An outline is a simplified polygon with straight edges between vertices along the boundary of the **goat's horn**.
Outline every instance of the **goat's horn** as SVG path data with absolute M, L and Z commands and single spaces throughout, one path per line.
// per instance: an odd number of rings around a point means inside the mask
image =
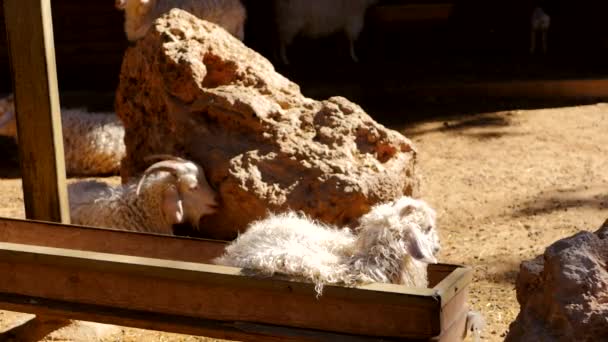
M 166 171 L 176 176 L 177 178 L 178 169 L 178 165 L 173 161 L 163 161 L 156 163 L 146 169 L 138 182 L 136 190 L 136 195 L 139 195 L 141 187 L 146 177 L 155 172 Z
M 14 111 L 12 110 L 7 112 L 6 113 L 6 114 L 1 117 L 3 118 L 0 118 L 0 128 L 4 126 L 13 120 L 14 120 L 15 116 Z
M 152 154 L 154 155 L 149 155 L 145 157 L 144 156 L 144 161 L 161 160 L 172 160 L 182 162 L 186 162 L 186 160 L 180 157 L 168 154 Z

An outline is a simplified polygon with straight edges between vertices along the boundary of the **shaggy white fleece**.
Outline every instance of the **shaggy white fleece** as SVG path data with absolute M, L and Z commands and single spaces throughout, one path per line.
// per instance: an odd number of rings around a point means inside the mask
M 373 282 L 393 283 L 416 287 L 424 287 L 428 285 L 426 269 L 428 263 L 436 262 L 434 255 L 439 249 L 439 241 L 435 227 L 435 212 L 425 202 L 407 197 L 403 197 L 395 201 L 373 207 L 371 211 L 360 219 L 357 236 L 349 229 L 325 225 L 304 216 L 291 212 L 269 216 L 265 219 L 253 222 L 248 229 L 227 247 L 224 255 L 213 261 L 217 264 L 240 267 L 261 275 L 283 274 L 297 280 L 313 282 L 317 292 L 320 296 L 324 284 L 338 284 L 349 286 Z
M 121 160 L 127 152 L 124 143 L 124 127 L 115 113 L 103 112 L 90 112 L 83 108 L 61 108 L 61 114 L 63 141 L 66 169 L 69 176 L 94 176 L 114 174 L 119 174 Z M 0 100 L 0 135 L 12 137 L 18 141 L 17 122 L 15 114 L 14 96 L 12 94 Z

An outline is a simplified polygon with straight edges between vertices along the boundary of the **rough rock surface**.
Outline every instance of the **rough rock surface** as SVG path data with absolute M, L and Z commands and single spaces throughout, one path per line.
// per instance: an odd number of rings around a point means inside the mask
M 581 232 L 571 237 L 558 241 L 547 248 L 544 254 L 532 260 L 522 263 L 517 282 L 517 299 L 522 309 L 515 321 L 511 324 L 509 333 L 505 341 L 608 341 L 608 219 L 596 233 Z
M 302 95 L 298 86 L 276 72 L 270 62 L 214 24 L 200 20 L 183 11 L 174 9 L 159 19 L 145 37 L 127 50 L 124 57 L 116 99 L 116 112 L 124 123 L 127 155 L 123 161 L 121 173 L 123 181 L 140 173 L 148 165 L 142 158 L 152 153 L 171 153 L 192 159 L 204 167 L 211 185 L 220 192 L 222 207 L 217 215 L 205 217 L 201 223 L 202 235 L 214 238 L 231 239 L 251 221 L 263 217 L 269 210 L 278 211 L 289 208 L 299 210 L 328 223 L 352 224 L 375 203 L 392 199 L 405 194 L 416 196 L 418 180 L 415 170 L 416 152 L 411 142 L 399 133 L 377 123 L 358 106 L 341 97 L 334 97 L 324 101 L 316 101 Z

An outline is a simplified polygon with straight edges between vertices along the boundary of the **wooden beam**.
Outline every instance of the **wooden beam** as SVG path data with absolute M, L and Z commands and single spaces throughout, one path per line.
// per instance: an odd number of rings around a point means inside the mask
M 115 254 L 200 263 L 211 263 L 212 259 L 221 255 L 226 245 L 226 241 L 187 238 L 136 232 L 79 226 L 0 217 L 0 241 L 12 243 L 80 250 L 104 253 Z M 462 266 L 455 271 L 456 265 L 434 264 L 429 266 L 429 284 L 436 289 L 446 303 L 451 297 L 454 284 L 462 284 L 461 288 L 472 280 L 470 270 Z
M 223 253 L 226 242 L 213 240 L 196 239 L 127 231 L 59 224 L 55 223 L 7 218 L 0 218 L 0 241 L 5 242 L 97 252 L 154 258 L 203 263 L 210 263 L 212 259 L 219 256 Z
M 379 338 L 334 333 L 304 329 L 290 328 L 270 325 L 239 322 L 218 322 L 166 314 L 160 314 L 134 310 L 126 310 L 93 305 L 84 305 L 25 296 L 0 294 L 0 303 L 16 311 L 32 312 L 50 317 L 54 315 L 66 315 L 84 321 L 92 321 L 109 324 L 114 324 L 144 329 L 210 337 L 220 339 L 240 341 L 298 342 L 309 341 L 334 341 L 365 342 L 379 341 Z M 6 333 L 6 342 L 21 341 L 12 339 L 12 334 Z M 4 342 L 3 334 L 0 334 L 0 342 Z M 382 339 L 382 341 L 395 341 L 395 339 Z
M 206 263 L 223 252 L 225 245 L 223 241 L 184 238 L 116 230 L 112 230 L 6 218 L 0 218 L 0 241 L 14 243 L 90 251 L 171 260 Z M 140 328 L 165 330 L 180 333 L 197 334 L 220 338 L 243 340 L 260 340 L 260 334 L 277 335 L 272 337 L 264 335 L 263 340 L 291 341 L 355 339 L 351 335 L 340 333 L 322 333 L 316 330 L 239 321 L 230 323 L 211 320 L 192 319 L 184 320 L 176 315 L 159 313 L 154 315 L 144 314 L 138 311 L 112 307 L 75 304 L 73 301 L 60 301 L 34 296 L 26 296 L 6 292 L 0 302 L 5 309 L 48 315 L 56 315 L 78 319 L 132 326 Z M 429 281 L 432 289 L 407 289 L 401 286 L 386 284 L 372 284 L 362 288 L 368 291 L 407 293 L 414 296 L 422 296 L 440 304 L 441 310 L 430 320 L 440 325 L 442 332 L 436 341 L 453 341 L 452 337 L 463 333 L 462 316 L 466 306 L 466 295 L 468 286 L 472 280 L 472 273 L 469 268 L 442 264 L 429 265 Z M 308 299 L 312 299 L 312 288 L 311 293 Z M 64 279 L 70 275 L 63 274 Z M 249 278 L 253 283 L 257 280 Z M 18 289 L 23 285 L 15 285 Z M 177 324 L 171 322 L 183 322 Z
M 69 213 L 65 182 L 65 174 L 64 155 L 54 49 L 50 0 L 4 0 L 4 9 L 13 83 L 19 140 L 19 151 L 26 217 L 33 219 L 69 223 Z
M 238 268 L 165 260 L 6 243 L 0 244 L 0 274 L 4 275 L 0 287 L 1 306 L 27 312 L 52 314 L 43 310 L 51 302 L 57 304 L 56 310 L 73 318 L 150 328 L 150 324 L 137 323 L 159 317 L 172 317 L 162 328 L 163 330 L 194 334 L 202 332 L 192 327 L 200 324 L 207 329 L 203 334 L 213 337 L 226 337 L 220 326 L 243 324 L 275 325 L 291 329 L 321 330 L 328 333 L 396 338 L 427 338 L 441 334 L 440 313 L 442 308 L 441 297 L 432 289 L 420 289 L 388 284 L 372 284 L 356 288 L 327 286 L 322 296 L 316 299 L 313 285 L 274 278 L 255 278 L 244 275 Z M 100 310 L 106 314 L 95 315 Z

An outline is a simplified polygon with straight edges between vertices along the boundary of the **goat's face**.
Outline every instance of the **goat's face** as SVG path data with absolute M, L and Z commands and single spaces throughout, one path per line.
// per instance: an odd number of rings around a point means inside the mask
M 216 193 L 211 187 L 206 180 L 203 168 L 192 162 L 179 157 L 163 154 L 158 155 L 152 155 L 144 158 L 144 160 L 161 159 L 161 161 L 155 163 L 146 169 L 139 181 L 136 188 L 136 193 L 138 196 L 145 181 L 146 177 L 155 172 L 169 172 L 172 180 L 164 190 L 162 202 L 162 212 L 170 223 L 177 224 L 186 222 L 197 228 L 201 217 L 216 212 L 218 206 Z
M 414 222 L 418 229 L 423 235 L 434 255 L 440 250 L 440 245 L 439 238 L 436 227 L 436 213 L 426 202 L 419 200 L 412 200 L 415 202 L 404 205 L 400 208 L 402 217 L 407 217 L 409 221 Z M 397 200 L 396 204 L 397 206 L 401 203 Z
M 403 253 L 421 261 L 431 263 L 436 262 L 435 254 L 440 250 L 439 238 L 435 226 L 435 211 L 422 201 L 405 196 L 395 201 L 374 206 L 371 211 L 360 218 L 358 247 L 365 251 L 373 251 L 376 246 L 393 246 L 397 254 Z
M 425 201 L 417 200 L 407 197 L 403 197 L 393 203 L 393 208 L 398 212 L 404 225 L 410 225 L 412 230 L 411 235 L 414 242 L 411 253 L 416 258 L 431 261 L 435 260 L 435 256 L 440 250 L 440 245 L 439 238 L 436 227 L 436 213 Z
M 182 201 L 184 215 L 184 219 L 198 229 L 199 220 L 202 216 L 212 214 L 216 212 L 218 207 L 217 194 L 211 187 L 207 181 L 203 169 L 199 166 L 191 162 L 187 162 L 182 165 L 185 172 L 178 177 L 177 187 Z

